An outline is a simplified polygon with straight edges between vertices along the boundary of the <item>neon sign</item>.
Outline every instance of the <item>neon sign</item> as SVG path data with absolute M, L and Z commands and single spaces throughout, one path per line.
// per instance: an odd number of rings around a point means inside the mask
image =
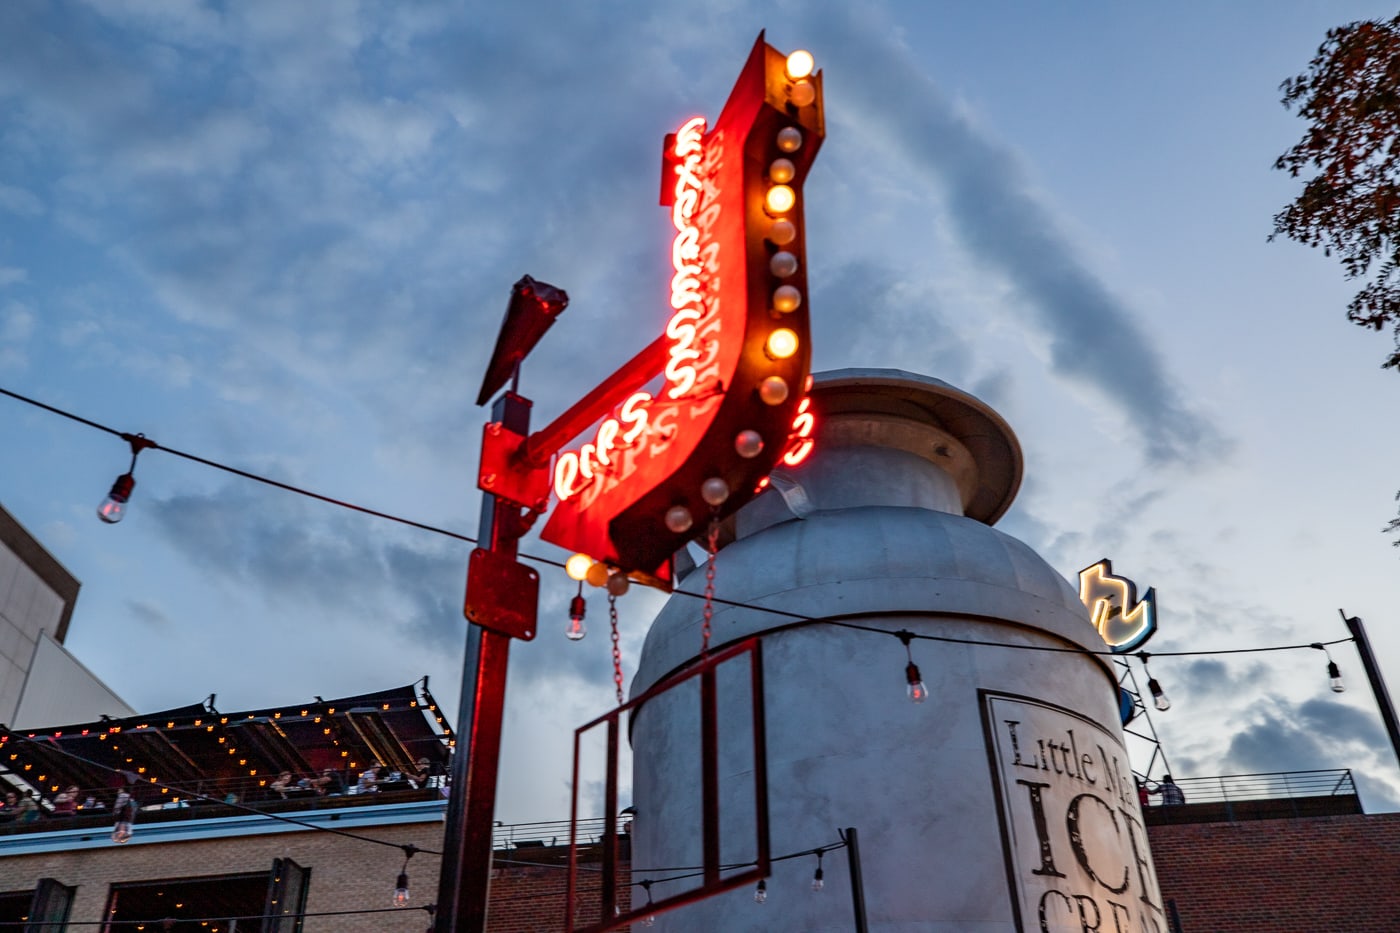
M 702 276 L 703 266 L 700 260 L 700 232 L 694 221 L 702 190 L 699 174 L 703 151 L 702 140 L 706 124 L 703 117 L 695 117 L 678 130 L 673 148 L 676 178 L 672 208 L 672 222 L 676 232 L 672 247 L 673 275 L 670 302 L 674 312 L 666 328 L 666 335 L 673 340 L 665 373 L 670 386 L 666 393 L 672 400 L 684 396 L 694 388 L 696 377 L 695 361 L 701 356 L 697 345 L 697 325 L 703 316 Z
M 646 404 L 653 399 L 648 392 L 639 392 L 630 397 L 622 406 L 617 416 L 608 418 L 599 426 L 593 442 L 584 444 L 579 450 L 562 453 L 557 459 L 554 471 L 554 491 L 561 502 L 567 500 L 594 479 L 596 475 L 614 465 L 613 453 L 632 447 L 647 430 L 650 419 Z M 623 425 L 631 425 L 624 432 Z
M 540 537 L 649 582 L 668 585 L 670 557 L 712 520 L 725 518 L 751 498 L 774 466 L 801 464 L 811 453 L 816 419 L 806 396 L 811 357 L 802 187 L 825 134 L 820 73 L 796 70 L 759 36 L 717 120 L 694 116 L 666 138 L 660 194 L 672 228 L 664 325 L 656 340 L 547 427 L 524 438 L 504 425 L 487 426 L 479 487 L 548 517 Z
M 798 466 L 808 458 L 814 446 L 813 432 L 815 427 L 815 418 L 810 409 L 811 400 L 809 396 L 802 400 L 798 407 L 798 413 L 793 423 L 787 450 L 782 459 L 783 464 L 790 467 Z
M 1149 588 L 1139 601 L 1134 582 L 1124 577 L 1113 575 L 1110 560 L 1106 558 L 1080 571 L 1079 577 L 1079 596 L 1089 610 L 1091 622 L 1113 652 L 1120 653 L 1131 651 L 1146 641 L 1157 629 L 1155 588 Z

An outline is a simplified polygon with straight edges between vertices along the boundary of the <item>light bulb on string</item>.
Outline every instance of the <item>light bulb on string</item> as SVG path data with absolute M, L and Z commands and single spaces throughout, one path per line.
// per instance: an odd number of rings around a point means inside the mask
M 1338 666 L 1332 658 L 1324 645 L 1320 643 L 1312 643 L 1310 647 L 1322 651 L 1327 659 L 1327 669 L 1331 691 L 1342 694 L 1346 689 Z
M 759 879 L 753 895 L 754 901 L 759 904 L 765 903 L 767 898 L 766 879 Z
M 928 698 L 929 692 L 927 687 L 923 681 L 919 668 L 912 658 L 911 644 L 914 634 L 906 630 L 902 630 L 896 634 L 906 648 L 907 663 L 905 671 L 906 679 L 906 694 L 909 700 L 916 704 L 922 703 Z
M 821 892 L 824 887 L 824 876 L 822 864 L 822 860 L 824 854 L 823 850 L 817 850 L 815 854 L 817 858 L 817 864 L 811 884 L 811 890 L 814 892 Z
M 403 907 L 407 905 L 410 899 L 409 882 L 407 872 L 407 866 L 409 861 L 418 850 L 416 846 L 409 844 L 401 847 L 405 855 L 404 863 L 397 877 L 394 891 L 392 895 L 391 902 L 394 907 Z
M 1157 710 L 1166 711 L 1170 709 L 1171 703 L 1158 681 L 1152 676 L 1148 666 L 1148 662 L 1151 656 L 1149 652 L 1137 652 L 1148 678 L 1148 688 Z
M 586 636 L 587 630 L 584 621 L 586 610 L 586 601 L 582 593 L 583 581 L 579 580 L 578 593 L 571 599 L 569 613 L 569 621 L 566 631 L 567 638 L 572 641 L 578 641 Z
M 120 436 L 128 442 L 132 453 L 131 462 L 127 472 L 117 477 L 107 495 L 97 509 L 98 518 L 105 523 L 115 524 L 121 521 L 125 516 L 127 505 L 136 483 L 133 475 L 138 455 L 142 450 L 157 447 L 156 443 L 148 439 L 142 434 L 124 434 Z
M 653 902 L 651 892 L 652 880 L 648 879 L 638 883 L 643 887 L 647 897 L 647 901 L 644 909 L 653 907 Z M 655 922 L 655 918 L 654 914 L 647 913 L 640 922 L 640 926 L 649 927 L 653 926 Z

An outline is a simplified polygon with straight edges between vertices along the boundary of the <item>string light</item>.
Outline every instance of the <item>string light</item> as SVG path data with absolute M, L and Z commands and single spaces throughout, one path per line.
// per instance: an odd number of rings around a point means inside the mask
M 765 903 L 767 898 L 767 892 L 766 879 L 760 879 L 757 883 L 753 897 L 755 902 L 759 904 Z
M 912 658 L 911 640 L 915 637 L 913 633 L 905 630 L 895 633 L 906 648 L 907 659 L 908 663 L 905 670 L 907 687 L 906 694 L 910 701 L 917 704 L 925 701 L 928 696 L 928 690 L 922 679 L 919 668 Z
M 1141 660 L 1145 673 L 1148 678 L 1148 688 L 1154 702 L 1155 707 L 1160 711 L 1165 711 L 1171 708 L 1171 702 L 1158 682 L 1151 674 L 1147 664 L 1152 654 L 1146 652 L 1138 652 L 1137 657 Z
M 1327 659 L 1327 669 L 1331 690 L 1336 693 L 1343 693 L 1346 689 L 1338 666 L 1332 658 L 1324 645 L 1318 641 L 1310 645 L 1311 648 L 1323 651 Z
M 127 504 L 135 486 L 134 471 L 138 455 L 142 450 L 156 447 L 155 443 L 141 434 L 122 434 L 121 437 L 128 442 L 132 453 L 130 465 L 127 472 L 118 476 L 114 482 L 107 496 L 97 509 L 98 518 L 105 523 L 112 524 L 120 522 L 125 514 Z
M 143 446 L 247 479 L 336 506 L 419 529 L 470 544 L 479 544 L 477 538 L 331 497 L 305 488 L 285 483 L 200 456 L 162 445 L 144 438 Z M 925 634 L 916 634 L 912 638 L 956 644 L 1048 652 L 1071 653 L 1116 657 L 1122 655 L 1109 649 L 1095 650 L 1084 648 L 1011 643 Z M 804 623 L 821 623 L 886 635 L 895 634 L 883 629 L 830 619 L 818 618 L 769 606 L 758 606 L 714 596 L 714 604 L 760 612 Z M 0 386 L 0 394 L 103 432 L 128 440 L 143 436 L 131 435 Z M 1246 648 L 1156 652 L 1159 657 L 1199 657 L 1293 650 L 1312 647 L 1309 643 Z M 737 435 L 735 446 L 741 456 L 754 457 L 762 449 L 763 439 L 756 431 L 744 430 Z M 793 127 L 785 127 L 778 135 L 778 147 L 791 153 L 801 147 L 801 132 Z M 563 561 L 526 553 L 519 558 L 552 567 L 564 568 Z M 607 582 L 607 567 L 602 565 L 598 580 L 588 579 L 589 584 L 601 586 Z M 674 595 L 703 599 L 702 594 L 676 589 Z M 1355 641 L 1349 637 L 1321 644 L 1332 645 Z
M 817 864 L 811 884 L 811 890 L 814 892 L 821 892 L 824 887 L 824 878 L 822 862 L 824 851 L 819 849 L 815 853 L 817 860 Z
M 396 907 L 403 907 L 407 906 L 410 898 L 409 881 L 407 873 L 407 866 L 409 861 L 418 850 L 416 846 L 409 844 L 401 846 L 405 856 L 401 870 L 397 877 L 391 903 Z
M 584 622 L 586 611 L 586 601 L 582 593 L 583 583 L 580 579 L 577 594 L 571 599 L 569 613 L 569 623 L 566 629 L 566 637 L 572 641 L 578 641 L 584 638 L 588 632 Z

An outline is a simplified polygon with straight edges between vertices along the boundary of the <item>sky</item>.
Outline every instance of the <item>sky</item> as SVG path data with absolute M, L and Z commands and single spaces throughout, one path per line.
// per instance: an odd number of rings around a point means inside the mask
M 0 4 L 0 386 L 175 449 L 467 536 L 477 529 L 476 459 L 486 411 L 473 405 L 512 283 L 525 273 L 567 289 L 573 303 L 524 366 L 521 387 L 543 425 L 662 332 L 668 314 L 669 218 L 656 202 L 662 137 L 698 113 L 714 119 L 759 29 L 778 49 L 810 48 L 824 76 L 827 138 L 805 187 L 814 370 L 887 366 L 937 377 L 982 397 L 1011 423 L 1025 452 L 1025 482 L 1000 528 L 1030 545 L 1068 578 L 1102 557 L 1159 596 L 1158 653 L 1294 645 L 1347 637 L 1337 609 L 1364 618 L 1382 667 L 1400 690 L 1400 552 L 1385 533 L 1400 485 L 1400 374 L 1379 369 L 1391 343 L 1344 320 L 1352 285 L 1323 253 L 1267 236 L 1300 183 L 1270 167 L 1305 127 L 1279 104 L 1279 82 L 1303 69 L 1331 25 L 1395 13 L 1381 3 L 1290 0 L 1159 5 L 1098 2 L 318 3 L 16 0 Z M 120 439 L 0 397 L 0 501 L 83 583 L 67 647 L 139 711 L 216 698 L 228 710 L 399 686 L 425 675 L 449 711 L 457 708 L 464 634 L 462 602 L 468 544 L 279 491 L 154 450 L 141 455 L 127 519 L 104 526 L 94 509 L 131 457 Z M 1152 668 L 1174 705 L 1153 720 L 1177 777 L 1352 767 L 1368 811 L 1400 810 L 1400 774 L 1352 645 L 1332 648 L 1350 689 L 1331 694 L 1319 651 L 1155 658 Z M 590 598 L 588 639 L 563 638 L 570 587 L 560 570 L 544 567 L 540 638 L 513 645 L 498 815 L 505 822 L 566 819 L 572 731 L 614 705 L 604 602 Z M 618 606 L 628 676 L 660 596 L 635 589 Z M 528 553 L 567 556 L 531 538 Z

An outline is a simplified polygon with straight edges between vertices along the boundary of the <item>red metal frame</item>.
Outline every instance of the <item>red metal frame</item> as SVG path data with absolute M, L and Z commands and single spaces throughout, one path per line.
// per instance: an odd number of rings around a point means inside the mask
M 704 657 L 697 664 L 658 683 L 635 698 L 575 730 L 569 867 L 565 927 L 566 933 L 606 933 L 652 915 L 670 911 L 737 887 L 753 884 L 770 875 L 770 850 L 766 763 L 766 736 L 760 639 L 755 636 Z M 616 886 L 618 874 L 617 831 L 617 756 L 621 717 L 656 697 L 696 678 L 700 678 L 703 851 L 700 886 L 648 903 L 617 913 Z M 748 655 L 752 703 L 753 768 L 756 859 L 751 868 L 721 874 L 720 849 L 717 696 L 715 670 L 722 664 Z M 575 926 L 578 861 L 577 835 L 580 744 L 583 734 L 600 725 L 607 727 L 607 773 L 605 787 L 602 882 L 599 922 L 585 926 Z

